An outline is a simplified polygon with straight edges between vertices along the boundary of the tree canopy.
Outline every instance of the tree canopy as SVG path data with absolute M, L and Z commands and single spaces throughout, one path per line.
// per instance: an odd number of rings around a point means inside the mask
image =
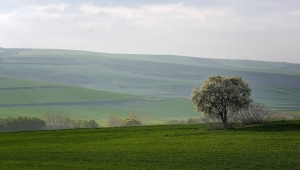
M 206 116 L 210 117 L 211 116 L 217 117 L 222 120 L 223 125 L 226 129 L 227 125 L 227 114 L 229 110 L 233 112 L 237 111 L 242 108 L 249 105 L 251 101 L 250 97 L 251 95 L 251 90 L 247 82 L 240 77 L 236 76 L 232 76 L 224 77 L 217 75 L 213 75 L 215 76 L 208 77 L 202 85 L 200 89 L 195 88 L 192 91 L 190 98 L 194 105 L 195 110 L 200 111 Z

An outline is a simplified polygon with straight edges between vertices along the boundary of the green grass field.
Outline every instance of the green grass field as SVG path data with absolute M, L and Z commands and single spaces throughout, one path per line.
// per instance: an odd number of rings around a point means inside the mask
M 206 131 L 201 124 L 178 125 L 166 126 L 153 126 L 110 128 L 67 130 L 26 132 L 0 133 L 0 165 L 1 169 L 82 169 L 231 169 L 300 169 L 300 121 L 289 121 L 285 122 L 274 122 L 263 125 L 254 125 L 232 130 Z

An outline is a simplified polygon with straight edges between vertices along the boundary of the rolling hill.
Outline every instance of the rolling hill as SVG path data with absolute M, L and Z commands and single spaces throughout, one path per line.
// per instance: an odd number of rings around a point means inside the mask
M 115 115 L 125 119 L 129 113 L 135 113 L 140 115 L 150 123 L 163 123 L 167 120 L 172 119 L 185 119 L 189 117 L 200 117 L 199 113 L 194 112 L 191 104 L 188 100 L 180 99 L 152 98 L 147 98 L 139 96 L 127 95 L 115 93 L 93 90 L 67 85 L 59 85 L 51 83 L 25 80 L 9 77 L 0 77 L 0 103 L 0 117 L 34 116 L 42 118 L 46 113 L 51 112 L 66 114 L 72 118 L 89 119 L 94 119 L 99 122 L 102 126 L 107 126 L 108 116 Z
M 0 99 L 0 114 L 7 116 L 16 116 L 22 114 L 38 115 L 51 111 L 60 112 L 83 118 L 95 118 L 104 123 L 108 115 L 115 114 L 124 117 L 131 112 L 137 112 L 146 116 L 152 117 L 155 121 L 162 122 L 168 119 L 184 119 L 190 117 L 197 117 L 199 113 L 194 112 L 191 104 L 188 100 L 191 90 L 195 87 L 200 87 L 203 81 L 210 75 L 217 74 L 225 76 L 230 75 L 236 75 L 241 76 L 248 81 L 253 91 L 252 98 L 266 104 L 275 109 L 294 113 L 298 113 L 300 109 L 299 103 L 300 99 L 300 64 L 241 60 L 230 60 L 186 57 L 182 56 L 160 55 L 115 54 L 68 50 L 32 49 L 14 49 L 0 48 L 0 92 L 2 96 L 10 96 Z M 98 102 L 109 100 L 128 101 L 104 104 Z

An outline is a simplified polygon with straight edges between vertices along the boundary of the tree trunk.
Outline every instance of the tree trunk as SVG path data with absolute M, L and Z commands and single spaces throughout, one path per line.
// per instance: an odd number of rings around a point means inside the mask
M 225 108 L 221 114 L 221 118 L 223 126 L 225 129 L 228 127 L 227 116 L 227 109 Z

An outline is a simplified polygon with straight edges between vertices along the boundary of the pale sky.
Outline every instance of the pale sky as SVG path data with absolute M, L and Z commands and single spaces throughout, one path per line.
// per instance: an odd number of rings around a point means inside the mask
M 40 48 L 71 49 L 113 53 L 148 54 L 168 54 L 210 58 L 222 58 L 293 62 L 300 63 L 300 0 L 294 0 L 188 0 L 184 1 L 170 0 L 89 0 L 85 1 L 81 0 L 0 0 L 0 47 L 9 48 Z

